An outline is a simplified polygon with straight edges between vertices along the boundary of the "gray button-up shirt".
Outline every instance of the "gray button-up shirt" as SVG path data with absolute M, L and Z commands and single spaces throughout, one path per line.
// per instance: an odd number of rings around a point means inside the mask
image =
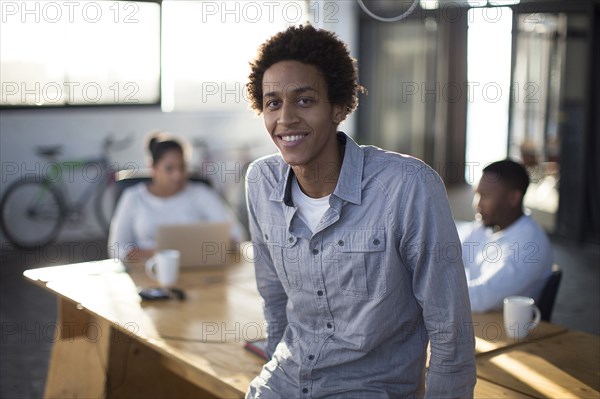
M 291 194 L 292 170 L 278 154 L 260 159 L 252 164 L 247 175 L 247 188 L 250 228 L 254 245 L 257 285 L 264 302 L 264 312 L 268 327 L 268 354 L 272 358 L 252 382 L 247 394 L 247 398 L 353 398 L 472 397 L 476 379 L 472 322 L 460 244 L 442 181 L 432 169 L 417 159 L 369 146 L 359 146 L 342 132 L 337 136 L 345 146 L 343 163 L 336 187 L 330 198 L 330 207 L 313 233 L 297 215 Z M 432 344 L 430 366 L 425 374 L 426 350 L 428 342 Z

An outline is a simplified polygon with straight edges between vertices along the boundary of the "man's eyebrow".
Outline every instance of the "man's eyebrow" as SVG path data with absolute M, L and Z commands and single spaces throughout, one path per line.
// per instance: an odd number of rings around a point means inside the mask
M 287 93 L 291 94 L 296 95 L 304 93 L 308 91 L 315 91 L 317 90 L 310 86 L 302 86 L 304 87 L 299 87 L 295 88 L 292 90 L 286 90 Z M 280 93 L 280 92 L 275 91 L 271 91 L 263 94 L 263 98 L 266 97 L 276 97 L 281 94 Z

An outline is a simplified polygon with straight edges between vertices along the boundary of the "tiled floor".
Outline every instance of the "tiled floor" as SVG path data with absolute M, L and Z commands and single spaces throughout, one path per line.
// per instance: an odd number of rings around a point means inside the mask
M 54 337 L 54 323 L 56 319 L 56 300 L 54 296 L 24 279 L 21 273 L 27 269 L 55 264 L 74 263 L 93 260 L 97 257 L 105 258 L 104 240 L 48 247 L 42 251 L 32 252 L 15 251 L 6 243 L 2 244 L 0 275 L 0 321 L 1 325 L 0 356 L 0 398 L 39 398 L 43 396 L 45 380 L 51 348 Z M 553 322 L 565 325 L 570 328 L 600 334 L 599 310 L 600 306 L 600 256 L 598 248 L 588 247 L 553 239 L 556 262 L 562 266 L 564 273 L 553 315 Z
M 2 242 L 0 276 L 0 321 L 1 325 L 0 344 L 0 398 L 42 398 L 50 353 L 54 336 L 54 330 L 56 319 L 56 297 L 26 280 L 22 274 L 24 270 L 56 264 L 75 263 L 94 259 L 90 256 L 96 256 L 96 250 L 101 251 L 101 257 L 106 257 L 105 244 L 92 241 L 78 244 L 52 245 L 42 250 L 26 252 L 14 250 L 9 244 Z

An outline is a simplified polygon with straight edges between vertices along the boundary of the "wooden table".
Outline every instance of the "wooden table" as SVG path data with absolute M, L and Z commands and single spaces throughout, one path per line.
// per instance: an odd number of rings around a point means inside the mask
M 536 328 L 531 330 L 528 336 L 522 340 L 518 340 L 508 337 L 503 323 L 503 315 L 500 311 L 495 313 L 472 314 L 476 345 L 476 351 L 477 355 L 488 353 L 494 351 L 506 349 L 514 346 L 549 338 L 559 334 L 565 333 L 568 329 L 563 326 L 541 321 Z
M 250 263 L 237 263 L 225 267 L 181 272 L 179 281 L 187 296 L 187 300 L 141 302 L 136 285 L 147 286 L 152 284 L 137 266 L 127 273 L 123 264 L 109 260 L 25 271 L 24 276 L 58 295 L 59 307 L 56 338 L 51 359 L 45 395 L 52 398 L 79 397 L 179 397 L 183 398 L 242 397 L 251 379 L 258 374 L 263 363 L 261 359 L 243 348 L 244 339 L 262 338 L 265 329 L 261 302 L 255 287 L 253 267 Z
M 265 332 L 261 301 L 256 288 L 253 264 L 240 260 L 225 267 L 182 271 L 178 285 L 188 294 L 185 301 L 142 302 L 137 294 L 138 286 L 153 285 L 139 266 L 130 266 L 127 271 L 123 264 L 110 260 L 31 270 L 24 273 L 27 278 L 57 295 L 59 308 L 56 339 L 53 349 L 45 393 L 45 397 L 124 397 L 239 398 L 243 396 L 249 383 L 260 370 L 264 361 L 243 348 L 244 340 L 260 338 Z M 554 340 L 572 333 L 560 326 L 543 322 L 527 340 L 517 342 L 506 338 L 500 313 L 473 316 L 479 370 L 475 396 L 479 398 L 522 398 L 539 397 L 540 391 L 529 389 L 511 379 L 508 371 L 498 367 L 496 360 L 505 354 L 529 353 L 530 358 L 538 355 L 532 348 L 546 343 L 545 351 L 561 343 Z M 582 368 L 568 368 L 570 364 L 563 364 L 564 358 L 557 357 L 546 360 L 555 366 L 554 384 L 569 389 L 573 385 L 559 371 L 564 369 L 573 378 L 582 380 L 592 391 L 597 388 Z M 598 368 L 598 359 L 588 356 L 585 365 Z M 550 392 L 565 393 L 558 389 Z
M 574 331 L 571 331 L 548 338 L 513 346 L 503 351 L 481 355 L 477 360 L 478 377 L 537 398 L 600 398 L 600 337 L 593 335 Z

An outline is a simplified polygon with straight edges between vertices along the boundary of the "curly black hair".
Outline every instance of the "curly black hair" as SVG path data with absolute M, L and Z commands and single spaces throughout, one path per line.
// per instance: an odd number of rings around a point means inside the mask
M 530 181 L 527 171 L 523 165 L 510 159 L 507 159 L 495 162 L 488 165 L 483 169 L 483 173 L 491 173 L 495 175 L 495 178 L 502 182 L 511 189 L 515 189 L 521 191 L 523 196 L 525 195 Z
M 263 101 L 262 82 L 265 71 L 270 67 L 280 61 L 296 61 L 315 66 L 323 75 L 327 84 L 328 99 L 332 104 L 341 105 L 350 113 L 355 110 L 358 104 L 358 92 L 366 93 L 365 88 L 357 83 L 358 78 L 357 63 L 350 55 L 346 44 L 339 40 L 333 32 L 321 29 L 316 29 L 310 25 L 292 26 L 274 35 L 259 47 L 256 59 L 250 63 L 251 69 L 247 86 L 251 107 L 260 114 L 263 110 Z

